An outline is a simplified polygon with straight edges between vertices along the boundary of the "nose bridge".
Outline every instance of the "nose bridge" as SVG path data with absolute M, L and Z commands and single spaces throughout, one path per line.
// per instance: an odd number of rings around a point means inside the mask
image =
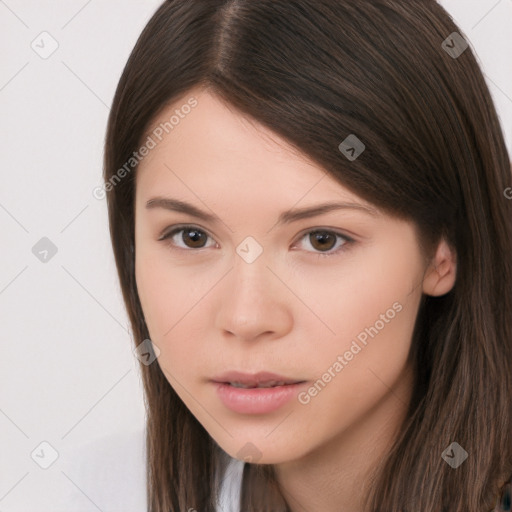
M 268 267 L 271 263 L 266 252 L 262 251 L 257 254 L 254 248 L 249 245 L 242 243 L 237 247 L 234 259 L 231 279 L 232 293 L 230 297 L 235 300 L 236 304 L 241 308 L 250 307 L 260 307 L 271 298 L 269 292 L 275 288 L 270 281 L 273 276 Z
M 291 322 L 291 314 L 286 305 L 289 301 L 283 295 L 283 290 L 279 290 L 280 282 L 268 267 L 272 268 L 272 263 L 261 245 L 256 245 L 255 240 L 246 240 L 237 246 L 233 261 L 233 266 L 223 289 L 222 297 L 219 302 L 218 321 L 218 327 L 239 337 L 248 339 L 253 338 L 264 332 L 280 333 L 281 336 L 289 327 Z
M 252 236 L 247 236 L 236 246 L 233 261 L 233 278 L 237 292 L 243 295 L 250 295 L 254 293 L 259 295 L 267 289 L 272 286 L 269 279 L 273 276 L 268 267 L 273 265 L 269 258 L 270 252 L 262 244 Z

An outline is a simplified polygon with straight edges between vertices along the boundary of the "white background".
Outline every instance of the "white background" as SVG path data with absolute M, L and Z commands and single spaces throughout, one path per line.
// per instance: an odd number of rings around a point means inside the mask
M 60 471 L 77 446 L 96 439 L 138 431 L 144 424 L 144 411 L 138 363 L 133 354 L 128 320 L 123 307 L 109 237 L 105 200 L 94 199 L 91 191 L 101 183 L 103 141 L 108 113 L 118 79 L 139 34 L 161 1 L 93 0 L 54 1 L 0 0 L 0 40 L 3 61 L 0 70 L 1 177 L 0 200 L 0 302 L 1 324 L 0 387 L 0 512 L 52 510 L 52 503 L 71 486 L 76 486 Z M 512 151 L 512 0 L 446 0 L 441 2 L 450 12 L 477 53 L 502 121 L 508 146 Z M 59 453 L 59 458 L 46 470 L 35 463 L 30 454 L 45 440 Z M 30 46 L 42 31 L 48 31 L 59 44 L 57 51 L 44 60 Z M 57 254 L 44 264 L 31 251 L 40 238 L 47 237 L 57 246 Z

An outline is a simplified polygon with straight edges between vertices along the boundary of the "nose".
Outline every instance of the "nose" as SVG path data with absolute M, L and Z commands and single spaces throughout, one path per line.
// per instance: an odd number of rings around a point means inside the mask
M 293 321 L 293 294 L 282 281 L 286 282 L 286 276 L 280 276 L 280 272 L 271 268 L 272 263 L 267 261 L 262 255 L 252 263 L 248 263 L 235 254 L 232 268 L 223 281 L 217 297 L 216 328 L 222 331 L 223 336 L 249 341 L 260 339 L 277 339 L 286 335 L 292 329 Z

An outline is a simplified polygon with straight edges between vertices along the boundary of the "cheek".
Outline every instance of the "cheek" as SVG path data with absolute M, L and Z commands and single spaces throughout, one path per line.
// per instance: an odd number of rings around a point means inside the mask
M 320 318 L 335 334 L 324 329 L 314 316 L 310 315 L 308 320 L 300 320 L 303 330 L 314 331 L 312 327 L 314 321 L 325 333 L 321 342 L 322 350 L 318 350 L 318 339 L 300 350 L 302 359 L 308 360 L 313 371 L 311 377 L 319 380 L 317 388 L 320 399 L 312 398 L 311 405 L 316 400 L 319 414 L 328 403 L 335 403 L 347 411 L 360 410 L 377 400 L 399 376 L 406 365 L 421 295 L 421 288 L 415 285 L 419 272 L 419 260 L 409 248 L 410 259 L 401 255 L 407 252 L 391 247 L 380 253 L 374 253 L 366 260 L 353 260 L 343 269 L 310 283 L 308 296 L 312 309 L 319 312 Z
M 140 257 L 136 262 L 136 276 L 138 293 L 151 339 L 160 349 L 159 363 L 174 374 L 190 372 L 199 350 L 198 344 L 203 337 L 200 333 L 201 326 L 197 321 L 201 306 L 201 297 L 208 291 L 198 288 L 193 278 L 184 269 L 176 268 L 171 268 L 164 258 L 147 256 L 141 250 Z
M 417 302 L 421 289 L 413 284 L 418 276 L 419 268 L 415 253 L 408 248 L 410 259 L 401 255 L 406 252 L 389 245 L 377 250 L 361 251 L 343 259 L 340 265 L 317 267 L 314 272 L 293 275 L 294 288 L 312 313 L 296 317 L 297 324 L 305 331 L 313 333 L 316 327 L 323 340 L 323 346 L 331 346 L 334 351 L 348 350 L 352 340 L 357 338 L 363 343 L 374 338 L 390 338 L 389 343 L 405 339 L 399 330 L 402 323 L 407 333 L 415 318 Z
M 173 306 L 169 301 L 172 297 L 169 292 L 169 288 L 166 283 L 165 276 L 162 272 L 158 261 L 154 261 L 149 258 L 142 252 L 138 252 L 136 257 L 135 272 L 138 294 L 149 331 L 154 341 L 162 336 L 171 326 L 164 322 L 168 315 L 167 310 Z
M 321 342 L 322 350 L 318 350 L 318 340 L 310 344 L 303 354 L 314 365 L 316 378 L 328 371 L 337 361 L 341 362 L 342 370 L 337 366 L 337 374 L 343 375 L 343 380 L 347 379 L 354 380 L 358 385 L 370 374 L 368 370 L 373 370 L 377 375 L 381 374 L 390 379 L 394 373 L 399 372 L 405 363 L 409 351 L 419 304 L 419 295 L 392 294 L 368 297 L 361 293 L 357 300 L 343 301 L 327 320 L 336 334 L 324 335 Z M 348 367 L 352 371 L 345 371 Z M 347 386 L 348 381 L 342 385 Z
M 337 343 L 329 343 L 318 357 L 312 350 L 308 358 L 313 369 L 311 385 L 299 401 L 300 422 L 303 429 L 312 432 L 311 439 L 313 443 L 322 442 L 357 424 L 362 419 L 385 403 L 393 409 L 390 404 L 400 405 L 409 401 L 407 388 L 400 384 L 408 368 L 407 361 L 416 312 L 416 305 L 410 299 L 407 303 L 403 297 L 399 302 L 404 307 L 379 330 L 374 331 L 374 315 L 368 315 L 373 319 L 361 327 L 351 324 L 351 331 L 368 335 L 363 343 L 356 337 L 338 338 Z

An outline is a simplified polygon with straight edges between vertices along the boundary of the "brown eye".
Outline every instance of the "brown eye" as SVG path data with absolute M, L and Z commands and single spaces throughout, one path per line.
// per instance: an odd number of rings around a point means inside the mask
M 305 251 L 310 253 L 317 257 L 326 257 L 340 253 L 348 249 L 351 245 L 355 243 L 354 239 L 338 232 L 325 229 L 315 229 L 304 234 L 300 239 L 311 248 L 303 248 Z
M 355 241 L 351 238 L 338 232 L 324 229 L 316 229 L 306 233 L 300 238 L 312 247 L 304 250 L 318 257 L 334 255 L 347 249 Z M 202 249 L 208 247 L 207 242 L 209 238 L 212 242 L 209 247 L 215 247 L 215 242 L 204 230 L 191 226 L 177 227 L 161 237 L 159 240 L 166 242 L 167 247 L 187 250 L 192 249 Z
M 171 231 L 159 239 L 162 241 L 169 240 L 168 244 L 171 246 L 176 246 L 183 249 L 200 249 L 206 247 L 205 243 L 206 243 L 209 237 L 205 232 L 192 226 L 186 226 L 184 227 L 178 228 Z
M 314 231 L 309 234 L 309 238 L 310 242 L 314 249 L 321 251 L 328 251 L 334 247 L 336 243 L 336 234 L 326 231 Z
M 204 233 L 198 230 L 194 229 L 183 229 L 182 239 L 185 244 L 193 248 L 198 248 L 202 247 L 207 237 Z M 190 245 L 186 242 L 190 240 Z

